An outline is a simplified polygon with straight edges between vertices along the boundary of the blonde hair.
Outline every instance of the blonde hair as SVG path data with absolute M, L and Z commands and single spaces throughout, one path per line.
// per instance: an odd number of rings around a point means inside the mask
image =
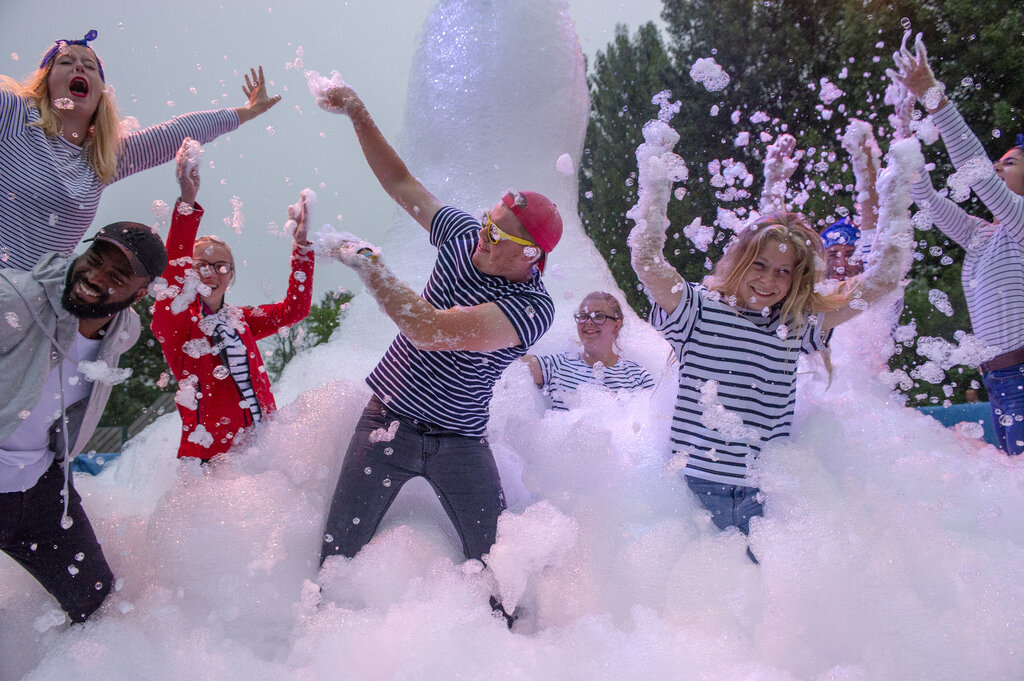
M 820 236 L 807 223 L 806 219 L 799 213 L 774 213 L 762 217 L 734 238 L 710 275 L 703 282 L 706 287 L 728 297 L 737 295 L 740 282 L 756 258 L 771 244 L 784 244 L 795 256 L 790 290 L 782 302 L 780 319 L 799 336 L 811 315 L 838 309 L 849 302 L 850 296 L 847 288 L 838 293 L 825 294 L 815 291 L 815 286 L 821 279 L 824 250 Z
M 116 178 L 117 164 L 122 142 L 120 131 L 120 116 L 110 88 L 105 86 L 101 93 L 97 108 L 82 146 L 88 162 L 93 171 L 104 184 L 111 184 Z M 48 137 L 60 136 L 62 129 L 60 115 L 53 106 L 48 84 L 48 77 L 56 59 L 52 58 L 44 67 L 38 69 L 20 82 L 6 76 L 0 76 L 0 87 L 32 102 L 39 112 L 39 119 L 28 125 L 40 127 Z
M 584 302 L 589 299 L 594 298 L 605 301 L 607 303 L 613 308 L 613 312 L 619 316 L 619 321 L 623 320 L 623 314 L 621 304 L 615 296 L 607 292 L 598 290 L 588 293 L 581 302 L 581 309 Z
M 233 252 L 229 245 L 221 238 L 215 235 L 201 235 L 194 240 L 193 253 L 198 247 L 199 249 L 201 243 L 212 243 L 222 246 L 226 249 L 231 260 L 232 267 L 234 265 Z

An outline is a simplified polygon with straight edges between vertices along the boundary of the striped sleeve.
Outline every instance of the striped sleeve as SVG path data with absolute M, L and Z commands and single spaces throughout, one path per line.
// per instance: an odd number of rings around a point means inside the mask
M 666 311 L 653 300 L 649 321 L 663 336 L 670 344 L 678 360 L 682 361 L 682 352 L 700 312 L 700 297 L 698 289 L 699 284 L 684 283 L 680 302 L 676 309 L 670 312 Z
M 235 129 L 240 125 L 237 115 L 233 109 L 197 112 L 177 116 L 167 121 L 136 132 L 125 137 L 115 179 L 119 180 L 141 171 L 160 165 L 173 159 L 182 142 L 186 137 L 190 137 L 202 144 L 208 143 L 219 136 Z
M 456 208 L 449 206 L 445 206 L 436 212 L 431 224 L 430 235 L 430 242 L 438 248 L 445 243 L 464 234 L 469 231 L 479 229 L 479 225 L 466 213 Z
M 546 389 L 552 382 L 553 376 L 556 370 L 556 363 L 559 355 L 545 355 L 536 357 L 540 366 L 542 375 L 542 384 Z
M 27 104 L 24 99 L 15 93 L 0 87 L 0 139 L 5 139 L 14 136 L 20 128 L 24 126 L 26 119 L 26 113 Z
M 973 190 L 992 214 L 997 222 L 1004 226 L 1008 234 L 1018 242 L 1024 244 L 1024 197 L 1016 194 L 1008 188 L 1005 182 L 992 171 L 971 186 Z M 941 134 L 954 166 L 958 169 L 973 159 L 981 159 L 989 170 L 993 166 L 980 141 L 967 124 L 958 110 L 951 103 L 931 115 Z
M 527 291 L 493 301 L 502 311 L 512 324 L 524 348 L 528 348 L 538 341 L 549 328 L 554 318 L 554 306 L 550 297 L 538 291 Z
M 927 212 L 932 222 L 947 236 L 952 239 L 960 246 L 966 249 L 977 228 L 978 220 L 970 215 L 954 202 L 947 198 L 940 196 L 934 189 L 929 173 L 921 168 L 919 176 L 912 187 L 912 196 L 919 209 Z

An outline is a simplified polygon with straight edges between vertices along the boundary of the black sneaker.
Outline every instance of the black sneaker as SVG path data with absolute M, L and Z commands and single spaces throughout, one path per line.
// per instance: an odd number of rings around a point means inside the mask
M 495 617 L 504 620 L 509 630 L 513 629 L 513 625 L 518 618 L 518 609 L 511 614 L 508 613 L 500 602 L 493 596 L 491 596 L 489 602 L 492 609 L 492 612 Z

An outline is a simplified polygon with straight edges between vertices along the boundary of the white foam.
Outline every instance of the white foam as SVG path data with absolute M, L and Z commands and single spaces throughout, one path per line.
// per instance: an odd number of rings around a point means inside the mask
M 895 402 L 878 376 L 884 370 L 892 306 L 877 305 L 835 332 L 831 388 L 820 365 L 802 377 L 793 439 L 768 445 L 758 466 L 766 503 L 764 519 L 752 522 L 750 541 L 762 564 L 753 566 L 738 532 L 718 533 L 677 475 L 664 476 L 668 422 L 677 383 L 666 345 L 627 309 L 621 354 L 641 361 L 659 382 L 653 398 L 583 390 L 577 411 L 548 414 L 525 366 L 513 366 L 496 388 L 489 433 L 513 519 L 527 519 L 510 531 L 507 555 L 509 597 L 520 590 L 517 634 L 491 616 L 487 601 L 494 585 L 488 572 L 463 564 L 459 542 L 431 488 L 414 480 L 402 491 L 374 540 L 353 560 L 333 559 L 318 574 L 317 561 L 325 517 L 346 444 L 370 392 L 362 381 L 395 332 L 367 295 L 358 295 L 332 341 L 297 356 L 274 387 L 280 410 L 251 440 L 205 468 L 174 459 L 181 433 L 177 413 L 164 415 L 132 441 L 112 471 L 76 482 L 121 588 L 86 626 L 46 628 L 54 603 L 27 574 L 0 557 L 0 678 L 39 681 L 133 679 L 384 679 L 521 678 L 538 679 L 727 678 L 791 681 L 1020 678 L 1024 549 L 1024 464 Z M 550 192 L 565 218 L 566 236 L 550 259 L 565 275 L 550 282 L 558 320 L 535 351 L 564 347 L 576 333 L 570 315 L 589 290 L 617 288 L 576 218 L 575 190 L 548 160 L 550 149 L 568 150 L 579 161 L 587 111 L 582 62 L 561 2 L 509 3 L 485 13 L 478 3 L 443 1 L 429 20 L 412 83 L 403 154 L 413 170 L 442 200 L 468 208 L 489 207 L 510 184 Z M 386 243 L 389 262 L 407 279 L 422 285 L 433 259 L 423 229 L 400 212 Z M 507 79 L 510 62 L 537 76 L 536 88 L 500 98 L 510 86 L 526 89 L 531 79 Z M 481 36 L 503 36 L 502 51 L 479 49 Z M 523 102 L 491 119 L 492 102 Z M 478 158 L 495 159 L 501 168 L 480 167 Z

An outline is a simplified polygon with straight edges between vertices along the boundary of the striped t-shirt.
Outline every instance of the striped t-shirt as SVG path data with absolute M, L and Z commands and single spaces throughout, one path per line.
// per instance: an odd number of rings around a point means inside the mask
M 565 400 L 583 384 L 597 384 L 614 391 L 653 388 L 655 383 L 645 369 L 637 363 L 621 358 L 613 365 L 607 366 L 597 362 L 593 367 L 584 362 L 578 353 L 564 353 L 559 355 L 537 356 L 542 372 L 543 388 L 551 397 L 553 410 L 568 411 Z
M 521 342 L 516 346 L 494 351 L 429 351 L 417 349 L 402 333 L 397 336 L 384 356 L 366 380 L 378 398 L 399 414 L 424 421 L 450 432 L 471 437 L 484 437 L 494 384 L 508 365 L 523 355 L 550 327 L 554 313 L 553 303 L 537 272 L 528 282 L 515 282 L 479 271 L 471 260 L 477 245 L 481 222 L 461 210 L 446 206 L 438 211 L 431 224 L 430 240 L 439 250 L 436 262 L 422 296 L 437 309 L 445 310 L 458 306 L 468 307 L 493 302 L 501 309 L 515 329 Z
M 799 336 L 781 327 L 778 308 L 767 315 L 730 306 L 697 283 L 684 286 L 681 302 L 675 310 L 667 312 L 655 303 L 651 313 L 651 323 L 664 335 L 679 359 L 679 385 L 671 429 L 673 452 L 686 456 L 685 475 L 724 484 L 756 487 L 748 467 L 767 441 L 789 437 L 795 408 L 797 358 L 802 353 L 811 353 L 826 348 L 830 333 L 820 333 L 822 315 L 809 319 Z M 708 381 L 717 382 L 717 396 L 710 394 Z M 738 422 L 729 426 L 730 416 Z
M 919 208 L 928 213 L 936 226 L 966 251 L 962 269 L 962 283 L 974 334 L 983 342 L 1006 352 L 1024 347 L 1024 197 L 1016 194 L 995 174 L 982 146 L 953 104 L 949 103 L 932 116 L 941 134 L 954 166 L 958 169 L 975 159 L 981 178 L 970 186 L 999 223 L 993 224 L 968 214 L 956 203 L 939 195 L 934 189 L 928 173 L 923 171 L 913 187 L 913 197 Z
M 252 415 L 254 424 L 262 421 L 262 413 L 252 384 L 249 357 L 247 350 L 238 332 L 228 321 L 225 314 L 221 313 L 213 316 L 216 321 L 214 328 L 214 337 L 225 365 L 236 385 L 243 402 Z
M 89 152 L 58 135 L 49 138 L 40 127 L 28 125 L 39 119 L 39 111 L 31 102 L 0 87 L 0 267 L 29 270 L 49 251 L 71 254 L 93 222 L 104 185 L 88 163 Z M 205 143 L 238 127 L 237 113 L 230 109 L 181 115 L 161 124 L 126 135 L 123 141 L 114 181 L 171 160 L 186 136 Z

